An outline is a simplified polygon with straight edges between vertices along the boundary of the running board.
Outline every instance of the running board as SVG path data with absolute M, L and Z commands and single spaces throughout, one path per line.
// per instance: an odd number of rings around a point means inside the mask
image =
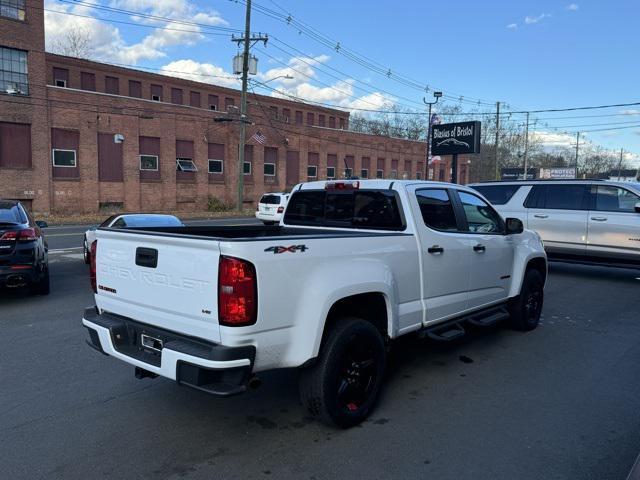
M 421 338 L 428 337 L 434 340 L 439 341 L 449 342 L 464 336 L 466 332 L 463 326 L 465 322 L 471 325 L 483 327 L 488 327 L 496 324 L 508 318 L 509 316 L 506 306 L 498 306 L 447 321 L 443 323 L 427 327 L 419 332 Z
M 509 314 L 506 309 L 506 308 L 502 307 L 497 309 L 484 312 L 480 314 L 473 315 L 466 320 L 471 324 L 475 326 L 486 327 L 494 325 L 508 318 Z

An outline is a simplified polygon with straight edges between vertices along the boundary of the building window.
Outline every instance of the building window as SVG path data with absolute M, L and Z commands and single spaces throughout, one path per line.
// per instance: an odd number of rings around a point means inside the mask
M 132 80 L 130 80 L 129 83 L 129 96 L 131 97 L 138 98 L 142 98 L 142 86 L 141 82 Z
M 119 95 L 119 80 L 117 77 L 109 76 L 105 76 L 105 93 L 115 95 Z
M 151 99 L 154 101 L 162 101 L 162 95 L 163 89 L 161 85 L 156 85 L 152 84 L 150 88 L 151 92 Z
M 366 179 L 368 178 L 368 169 L 361 169 L 361 178 Z
M 331 116 L 329 118 L 329 128 L 331 128 L 335 129 L 336 127 L 335 117 Z
M 233 98 L 228 97 L 226 98 L 225 99 L 225 111 L 229 112 L 230 108 L 235 107 L 235 102 Z
M 392 170 L 391 173 L 390 178 L 395 179 L 397 179 L 397 170 Z
M 344 177 L 348 179 L 348 178 L 352 177 L 352 173 L 353 173 L 351 168 L 345 168 L 344 173 Z
M 201 106 L 201 96 L 200 92 L 192 91 L 190 93 L 190 106 L 193 107 L 200 108 Z
M 295 124 L 298 125 L 302 125 L 303 121 L 303 112 L 301 111 L 296 111 L 295 114 Z
M 271 118 L 276 119 L 278 118 L 278 107 L 276 106 L 270 106 L 269 109 Z
M 251 162 L 244 162 L 243 174 L 246 175 L 251 175 Z
M 325 115 L 321 114 L 319 114 L 318 117 L 318 125 L 321 127 L 325 127 Z
M 380 169 L 379 168 L 376 172 L 376 178 L 381 179 L 385 178 L 384 177 L 384 171 Z
M 57 68 L 53 67 L 53 75 L 54 85 L 57 87 L 66 88 L 68 84 L 69 76 L 69 72 L 67 69 Z
M 218 96 L 216 95 L 209 94 L 208 97 L 209 110 L 217 111 L 218 110 L 219 100 Z
M 316 178 L 317 176 L 317 166 L 315 165 L 309 165 L 307 168 L 307 174 L 308 178 Z
M 417 171 L 419 172 L 416 172 L 416 179 L 420 180 L 422 179 L 422 175 L 421 172 Z
M 26 14 L 25 4 L 25 0 L 0 0 L 0 17 L 4 17 L 16 20 L 24 21 Z
M 183 103 L 183 90 L 178 88 L 172 88 L 171 91 L 171 102 L 175 104 L 182 105 Z
M 0 47 L 0 91 L 3 93 L 29 95 L 28 85 L 27 52 L 20 50 L 6 48 Z
M 88 91 L 95 91 L 96 87 L 95 74 L 87 72 L 81 72 L 81 89 Z
M 77 164 L 76 163 L 76 151 L 74 150 L 53 149 L 53 167 L 68 167 L 75 168 Z
M 335 167 L 327 167 L 327 179 L 334 179 L 335 177 Z
M 339 128 L 343 130 L 344 130 L 346 125 L 345 123 L 345 119 L 343 118 L 339 118 Z
M 290 109 L 283 108 L 282 113 L 283 119 L 282 119 L 285 123 L 289 123 L 291 113 Z
M 197 168 L 195 164 L 191 158 L 180 157 L 176 158 L 177 167 L 177 171 L 186 172 L 197 172 Z
M 158 171 L 158 156 L 154 155 L 140 155 L 140 170 L 145 171 Z
M 223 160 L 215 159 L 209 159 L 208 162 L 208 173 L 222 174 L 223 172 Z
M 310 126 L 314 125 L 314 113 L 308 112 L 307 115 L 307 125 L 311 125 Z
M 276 165 L 273 163 L 264 163 L 264 175 L 267 176 L 275 176 L 276 174 Z

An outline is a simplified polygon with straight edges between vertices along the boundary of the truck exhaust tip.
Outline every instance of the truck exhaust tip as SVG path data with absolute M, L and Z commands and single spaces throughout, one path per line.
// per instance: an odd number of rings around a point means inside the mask
M 254 375 L 248 380 L 248 384 L 249 388 L 254 389 L 256 389 L 260 387 L 262 383 L 261 379 L 258 377 Z

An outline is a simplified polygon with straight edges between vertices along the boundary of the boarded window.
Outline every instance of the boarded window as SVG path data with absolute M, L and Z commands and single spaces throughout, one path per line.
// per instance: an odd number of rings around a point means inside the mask
M 114 142 L 114 133 L 98 133 L 98 163 L 99 181 L 108 182 L 123 182 L 123 144 Z
M 200 108 L 201 106 L 201 96 L 200 92 L 191 91 L 190 94 L 190 106 Z
M 308 159 L 307 174 L 308 178 L 312 178 L 313 179 L 317 178 L 317 172 L 319 161 L 319 154 L 315 152 L 308 152 Z
M 327 154 L 327 179 L 332 179 L 336 177 L 337 154 Z
M 276 106 L 270 106 L 269 109 L 271 118 L 275 118 L 274 119 L 278 118 L 278 107 Z
M 299 182 L 300 170 L 300 156 L 298 151 L 286 151 L 286 185 L 294 185 Z
M 422 162 L 417 162 L 417 166 L 416 177 L 418 179 L 422 179 L 424 172 L 424 163 Z
M 402 174 L 406 173 L 407 177 L 407 178 L 411 178 L 412 174 L 412 165 L 410 160 L 405 160 L 404 165 L 404 173 Z
M 264 147 L 264 176 L 274 177 L 276 176 L 278 159 L 278 149 L 271 147 Z
M 105 93 L 116 95 L 119 95 L 119 80 L 117 77 L 107 76 L 105 78 Z
M 0 168 L 31 168 L 31 124 L 21 124 L 0 122 Z
M 253 145 L 245 145 L 245 154 L 243 170 L 244 177 L 244 181 L 249 183 L 253 182 Z
M 70 130 L 51 128 L 52 159 L 52 174 L 54 178 L 79 178 L 78 156 L 79 144 L 79 132 L 74 130 Z
M 377 167 L 376 178 L 384 178 L 385 170 L 385 158 L 379 157 L 378 156 L 377 163 Z
M 53 69 L 53 85 L 60 87 L 68 87 L 69 79 L 69 73 L 68 69 L 64 69 L 55 67 Z
M 172 88 L 171 91 L 171 101 L 172 103 L 182 105 L 183 103 L 183 90 L 178 88 Z
M 339 128 L 341 129 L 345 129 L 346 127 L 346 123 L 344 118 L 339 118 Z
M 321 127 L 325 127 L 325 115 L 321 114 L 319 114 L 318 117 L 318 125 Z
M 295 114 L 295 124 L 298 125 L 302 125 L 303 121 L 303 112 L 301 111 L 296 111 Z
M 283 118 L 282 119 L 284 122 L 289 123 L 291 115 L 291 113 L 290 109 L 284 108 L 283 107 L 282 114 Z
M 163 89 L 162 85 L 158 85 L 152 84 L 150 88 L 151 98 L 152 100 L 157 101 L 162 101 Z
M 224 168 L 225 148 L 225 144 L 209 143 L 208 146 L 208 166 L 209 178 L 212 182 L 224 180 Z
M 233 98 L 228 97 L 226 98 L 225 99 L 225 110 L 228 111 L 229 111 L 230 107 L 234 107 L 235 106 L 235 102 Z
M 142 98 L 142 87 L 141 82 L 132 80 L 130 80 L 129 83 L 129 96 L 131 97 L 138 98 Z
M 177 165 L 176 177 L 177 181 L 186 182 L 195 182 L 195 176 L 197 168 L 195 165 L 194 142 L 190 140 L 176 140 L 176 155 Z M 192 163 L 193 169 L 187 164 Z M 180 161 L 185 161 L 182 165 Z
M 345 155 L 345 160 L 344 177 L 347 178 L 351 177 L 353 174 L 355 166 L 355 157 L 352 155 Z
M 139 136 L 139 143 L 140 165 L 140 177 L 141 181 L 156 181 L 161 179 L 160 162 L 160 138 L 155 137 Z M 152 168 L 154 163 L 156 168 Z
M 329 118 L 329 128 L 335 128 L 336 126 L 336 121 L 335 117 L 331 116 Z
M 309 112 L 308 114 L 307 112 L 307 125 L 314 125 L 314 113 Z
M 214 110 L 219 110 L 219 96 L 210 94 L 209 93 L 208 98 L 209 109 Z
M 95 74 L 88 72 L 81 72 L 81 89 L 88 91 L 96 91 L 96 83 Z

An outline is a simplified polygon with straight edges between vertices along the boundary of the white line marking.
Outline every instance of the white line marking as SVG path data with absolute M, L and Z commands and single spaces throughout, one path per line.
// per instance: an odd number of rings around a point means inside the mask
M 51 249 L 47 252 L 50 254 L 57 254 L 70 253 L 77 250 L 81 250 L 84 248 L 82 247 L 69 247 L 71 248 L 55 249 Z

